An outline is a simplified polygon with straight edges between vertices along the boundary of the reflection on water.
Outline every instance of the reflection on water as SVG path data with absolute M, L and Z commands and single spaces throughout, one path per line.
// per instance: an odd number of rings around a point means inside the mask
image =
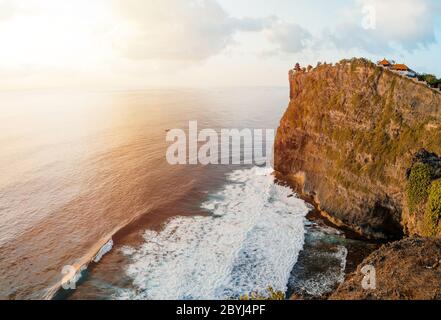
M 286 88 L 244 88 L 240 89 L 119 91 L 107 92 L 8 92 L 0 94 L 0 113 L 2 128 L 0 139 L 0 164 L 2 172 L 0 182 L 0 298 L 36 298 L 44 296 L 45 290 L 59 280 L 62 266 L 74 263 L 84 255 L 100 240 L 124 226 L 124 234 L 119 241 L 128 243 L 146 225 L 154 229 L 171 216 L 204 214 L 197 208 L 207 192 L 219 186 L 233 168 L 222 166 L 169 166 L 165 160 L 165 131 L 171 128 L 187 128 L 189 120 L 197 120 L 200 127 L 223 128 L 276 128 L 287 103 Z M 109 256 L 107 260 L 116 259 L 106 270 L 111 273 L 120 267 L 121 258 Z M 137 222 L 127 226 L 132 220 Z

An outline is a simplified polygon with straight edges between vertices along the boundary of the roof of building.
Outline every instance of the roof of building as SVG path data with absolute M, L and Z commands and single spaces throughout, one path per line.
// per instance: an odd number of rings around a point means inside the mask
M 388 66 L 392 64 L 387 60 L 385 59 L 381 60 L 383 61 L 379 61 L 379 64 L 384 66 Z
M 409 71 L 410 69 L 404 64 L 394 64 L 392 67 L 393 70 L 402 71 Z

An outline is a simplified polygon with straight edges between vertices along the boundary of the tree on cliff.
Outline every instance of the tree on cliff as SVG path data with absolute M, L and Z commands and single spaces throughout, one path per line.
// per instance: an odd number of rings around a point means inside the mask
M 435 88 L 440 87 L 441 83 L 441 79 L 438 79 L 435 75 L 431 74 L 421 74 L 423 75 L 418 75 L 418 79 L 421 81 L 425 81 L 428 85 Z
M 299 63 L 296 63 L 294 69 L 294 70 L 298 72 L 301 71 L 301 68 Z

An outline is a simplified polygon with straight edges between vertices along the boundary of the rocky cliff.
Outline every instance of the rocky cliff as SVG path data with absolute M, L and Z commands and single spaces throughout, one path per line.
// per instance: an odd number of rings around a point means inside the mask
M 416 238 L 409 238 L 388 244 L 373 253 L 361 263 L 356 272 L 350 274 L 344 283 L 334 292 L 330 298 L 332 300 L 363 300 L 367 299 L 394 300 L 441 300 L 441 239 L 429 238 L 424 239 Z M 375 280 L 371 281 L 376 286 L 372 288 L 363 288 L 362 283 L 366 273 L 362 273 L 362 268 L 366 266 L 373 266 L 375 269 Z
M 369 238 L 393 239 L 401 237 L 403 232 L 414 234 L 427 233 L 422 226 L 431 220 L 431 235 L 441 234 L 440 220 L 441 210 L 437 198 L 437 180 L 436 169 L 430 169 L 430 176 L 422 196 L 412 209 L 408 210 L 409 195 L 408 191 L 414 165 L 421 162 L 416 157 L 421 148 L 441 156 L 441 94 L 423 84 L 391 72 L 363 59 L 342 60 L 336 65 L 321 65 L 309 71 L 290 72 L 290 104 L 280 123 L 275 144 L 275 169 L 302 192 L 313 197 L 325 215 L 338 225 L 348 227 Z M 429 200 L 431 192 L 435 193 L 432 205 Z M 431 212 L 427 213 L 429 205 Z

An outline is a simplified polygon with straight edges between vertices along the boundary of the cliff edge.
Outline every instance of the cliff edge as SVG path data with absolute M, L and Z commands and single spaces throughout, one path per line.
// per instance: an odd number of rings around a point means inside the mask
M 323 214 L 338 225 L 347 227 L 368 238 L 381 239 L 400 239 L 403 234 L 441 236 L 441 195 L 441 185 L 437 171 L 437 154 L 441 156 L 441 94 L 418 81 L 404 77 L 364 59 L 341 60 L 337 65 L 323 64 L 307 71 L 290 71 L 290 103 L 280 123 L 275 142 L 275 169 L 296 187 L 298 191 L 313 197 Z M 425 191 L 417 190 L 409 191 L 414 177 L 421 175 L 420 164 L 425 165 L 427 170 Z M 413 191 L 419 198 L 413 199 Z M 409 199 L 415 202 L 409 206 Z

